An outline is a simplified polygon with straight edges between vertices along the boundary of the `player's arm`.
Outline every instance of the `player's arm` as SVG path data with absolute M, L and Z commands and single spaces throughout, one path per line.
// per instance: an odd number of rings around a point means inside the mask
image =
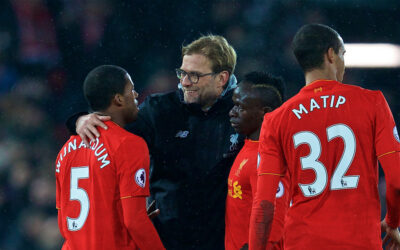
M 68 118 L 66 122 L 66 126 L 71 135 L 79 135 L 82 139 L 83 142 L 87 145 L 89 145 L 90 140 L 94 140 L 95 138 L 100 136 L 100 135 L 96 127 L 99 126 L 107 130 L 107 126 L 103 122 L 111 119 L 111 116 L 101 116 L 95 113 L 90 114 L 86 112 L 80 112 L 75 114 Z
M 80 136 L 85 144 L 88 145 L 90 141 L 100 136 L 99 132 L 97 127 L 102 127 L 103 129 L 107 129 L 107 126 L 103 122 L 112 119 L 108 116 L 102 116 L 93 113 L 89 114 L 86 112 L 81 112 L 72 116 L 67 120 L 66 125 L 71 134 L 76 134 Z M 153 132 L 150 120 L 152 115 L 152 108 L 150 104 L 149 105 L 150 99 L 149 96 L 140 106 L 138 118 L 134 123 L 129 124 L 124 128 L 129 131 L 144 138 L 149 144 L 151 144 L 154 132 Z
M 376 154 L 384 172 L 387 186 L 387 195 L 386 199 L 388 205 L 386 221 L 390 227 L 398 227 L 400 224 L 399 220 L 400 216 L 400 199 L 399 195 L 400 185 L 400 140 L 392 114 L 388 105 L 382 93 L 380 92 L 376 92 L 375 121 L 375 127 L 374 143 Z
M 150 220 L 147 214 L 146 205 L 146 197 L 129 197 L 121 200 L 123 211 L 124 223 L 130 234 L 139 248 L 144 250 L 149 249 L 149 250 L 158 249 L 165 249 L 162 243 L 156 230 Z
M 389 243 L 400 248 L 400 236 L 397 228 L 400 224 L 400 141 L 397 129 L 391 112 L 389 106 L 381 92 L 377 92 L 375 104 L 376 104 L 375 119 L 375 131 L 374 140 L 376 153 L 385 174 L 386 186 L 386 194 L 387 212 L 385 220 L 381 223 L 383 231 L 386 231 L 385 242 L 389 239 L 392 241 Z
M 273 128 L 277 128 L 269 114 L 265 114 L 260 134 L 259 153 L 258 178 L 257 183 L 257 190 L 253 202 L 252 212 L 250 217 L 249 240 L 249 249 L 266 249 L 270 233 L 273 220 L 276 194 L 279 181 L 282 175 L 282 165 L 283 159 L 281 159 L 282 151 L 276 138 L 276 129 L 270 129 Z M 269 250 L 272 246 L 268 245 Z
M 267 245 L 272 246 L 278 243 L 282 239 L 284 226 L 284 222 L 287 209 L 288 205 L 288 196 L 289 196 L 287 191 L 288 181 L 286 177 L 282 177 L 279 182 L 278 189 L 275 196 L 276 196 L 275 206 L 270 237 L 268 238 Z M 256 195 L 257 185 L 257 174 L 252 175 L 250 179 L 250 183 L 252 191 L 253 197 L 257 196 Z
M 266 174 L 258 176 L 257 187 L 257 191 L 253 203 L 252 211 L 250 220 L 249 239 L 249 249 L 253 250 L 260 249 L 266 249 L 267 245 L 267 242 L 269 238 L 274 214 L 274 207 L 276 192 L 280 178 L 280 175 L 269 174 Z
M 272 224 L 271 232 L 268 241 L 269 246 L 275 245 L 280 242 L 283 238 L 284 225 L 286 213 L 289 205 L 289 195 L 288 182 L 288 178 L 289 177 L 285 176 L 280 178 L 278 188 L 276 195 L 275 206 Z
M 100 136 L 100 134 L 97 128 L 99 126 L 103 128 L 103 129 L 107 129 L 107 127 L 104 123 L 104 121 L 110 120 L 112 118 L 109 116 L 103 116 L 93 113 L 85 115 L 84 115 L 77 117 L 76 124 L 75 122 L 76 128 L 76 134 L 78 134 L 86 145 L 89 145 L 89 142 Z
M 146 203 L 146 197 L 149 196 L 149 154 L 147 146 L 144 140 L 138 137 L 127 137 L 122 141 L 115 157 L 119 180 L 119 186 L 123 211 L 124 223 L 130 234 L 140 249 L 164 249 L 157 232 L 150 220 L 147 214 Z
M 396 152 L 394 153 L 388 154 L 380 157 L 379 160 L 383 169 L 385 173 L 386 187 L 386 194 L 387 212 L 385 220 L 388 226 L 392 228 L 396 228 L 400 226 L 400 152 Z

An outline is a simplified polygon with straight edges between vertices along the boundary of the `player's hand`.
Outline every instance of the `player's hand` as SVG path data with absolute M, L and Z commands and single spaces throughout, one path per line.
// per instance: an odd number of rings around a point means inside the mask
M 160 210 L 158 209 L 156 209 L 156 202 L 154 199 L 149 206 L 147 208 L 147 214 L 150 219 L 152 219 L 156 217 L 160 214 Z
M 93 114 L 90 114 L 79 117 L 76 123 L 76 131 L 77 133 L 82 139 L 85 144 L 88 145 L 91 140 L 95 140 L 96 138 L 100 136 L 100 135 L 96 127 L 97 126 L 99 126 L 103 128 L 103 129 L 107 129 L 107 126 L 102 122 L 105 121 L 109 120 L 112 118 L 109 116 L 101 116 L 97 114 L 91 113 Z
M 385 249 L 390 250 L 400 250 L 400 234 L 398 228 L 392 228 L 388 226 L 385 220 L 384 219 L 381 223 L 381 228 L 382 232 L 385 232 L 386 234 L 383 240 L 383 245 L 384 247 L 386 243 L 387 244 L 385 248 Z

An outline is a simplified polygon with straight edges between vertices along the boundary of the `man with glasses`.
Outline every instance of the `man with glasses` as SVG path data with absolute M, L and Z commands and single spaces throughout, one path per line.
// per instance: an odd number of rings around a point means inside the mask
M 236 79 L 233 74 L 236 63 L 236 53 L 224 37 L 209 35 L 201 37 L 182 48 L 182 65 L 175 71 L 180 82 L 178 90 L 170 93 L 153 95 L 147 98 L 141 106 L 137 121 L 127 126 L 127 130 L 143 137 L 147 143 L 151 154 L 151 163 L 150 186 L 151 200 L 155 200 L 162 213 L 153 221 L 166 249 L 224 249 L 224 224 L 225 200 L 227 191 L 226 183 L 231 165 L 243 141 L 231 127 L 228 114 L 232 106 L 232 92 L 236 85 Z M 96 126 L 107 127 L 102 123 L 109 118 L 91 114 L 75 119 L 70 119 L 68 124 L 71 131 L 77 131 L 84 141 L 95 139 L 99 135 Z

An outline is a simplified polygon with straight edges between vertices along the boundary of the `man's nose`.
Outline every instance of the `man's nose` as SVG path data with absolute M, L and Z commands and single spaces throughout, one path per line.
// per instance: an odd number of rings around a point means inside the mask
M 139 97 L 138 91 L 137 93 L 134 89 L 133 91 L 133 95 L 135 99 Z
M 235 117 L 237 114 L 235 107 L 237 106 L 234 106 L 229 112 L 229 116 L 231 117 Z
M 184 87 L 188 86 L 192 85 L 192 84 L 189 79 L 189 77 L 190 76 L 186 75 L 181 79 L 181 82 L 182 86 L 186 86 Z

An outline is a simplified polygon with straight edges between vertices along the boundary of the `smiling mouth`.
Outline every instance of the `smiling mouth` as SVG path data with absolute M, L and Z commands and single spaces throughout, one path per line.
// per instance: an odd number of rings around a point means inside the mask
M 240 126 L 238 122 L 232 122 L 231 120 L 230 124 L 231 122 L 231 126 L 235 128 Z

